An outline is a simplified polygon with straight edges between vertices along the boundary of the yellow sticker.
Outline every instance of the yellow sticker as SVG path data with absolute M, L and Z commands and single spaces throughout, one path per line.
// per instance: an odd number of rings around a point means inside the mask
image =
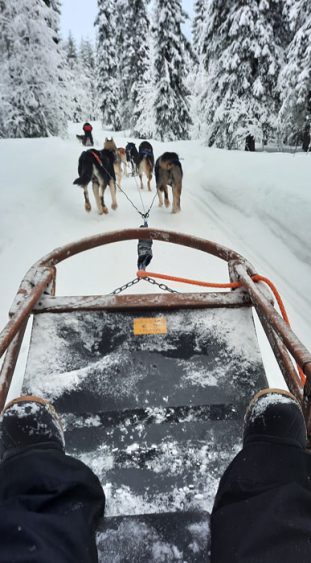
M 167 323 L 166 318 L 162 317 L 154 317 L 152 318 L 138 318 L 134 319 L 134 325 L 133 327 L 134 331 L 134 335 L 155 334 L 167 334 Z

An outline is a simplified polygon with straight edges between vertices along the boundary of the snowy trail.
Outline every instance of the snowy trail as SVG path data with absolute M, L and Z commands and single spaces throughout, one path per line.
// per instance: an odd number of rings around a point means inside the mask
M 166 150 L 176 151 L 183 160 L 184 178 L 180 214 L 174 216 L 166 208 L 159 208 L 157 197 L 151 212 L 149 226 L 188 233 L 216 241 L 241 253 L 255 266 L 258 272 L 271 278 L 278 288 L 285 302 L 292 325 L 298 336 L 307 347 L 311 348 L 311 333 L 309 320 L 311 316 L 310 284 L 311 280 L 310 257 L 310 230 L 311 200 L 309 185 L 310 158 L 294 158 L 290 155 L 270 154 L 249 154 L 208 149 L 196 140 L 174 143 L 153 143 L 156 158 Z M 143 220 L 121 193 L 117 194 L 119 206 L 115 212 L 111 210 L 107 216 L 100 216 L 96 213 L 91 187 L 89 191 L 92 207 L 91 213 L 87 214 L 84 209 L 83 190 L 71 184 L 77 175 L 77 163 L 82 147 L 74 139 L 74 134 L 80 131 L 80 125 L 71 125 L 70 140 L 54 139 L 11 140 L 1 141 L 1 156 L 0 179 L 3 190 L 0 231 L 0 256 L 2 267 L 0 283 L 0 327 L 6 323 L 8 311 L 22 277 L 35 261 L 53 249 L 72 241 L 101 232 L 140 226 Z M 134 278 L 136 273 L 136 243 L 130 241 L 107 246 L 73 258 L 58 267 L 57 290 L 59 295 L 106 293 Z M 198 251 L 158 242 L 154 242 L 154 259 L 149 270 L 210 281 L 228 281 L 227 264 Z M 123 188 L 139 209 L 148 208 L 155 193 L 154 180 L 152 193 L 138 188 L 138 179 L 124 178 Z M 270 383 L 282 385 L 274 359 L 264 338 L 258 329 L 266 370 L 273 375 Z M 142 282 L 130 290 L 135 293 L 156 291 L 151 285 Z M 101 147 L 105 134 L 96 124 L 95 131 L 96 146 Z M 117 145 L 124 146 L 131 138 L 115 134 Z M 199 291 L 194 287 L 188 288 L 179 284 L 168 284 L 181 291 Z M 110 209 L 110 195 L 108 191 L 107 202 Z

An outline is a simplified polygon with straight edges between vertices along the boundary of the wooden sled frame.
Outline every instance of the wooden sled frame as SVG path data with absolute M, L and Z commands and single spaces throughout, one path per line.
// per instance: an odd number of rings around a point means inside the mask
M 259 283 L 254 283 L 251 276 L 257 273 L 252 265 L 238 253 L 217 243 L 192 236 L 164 230 L 145 228 L 118 231 L 92 236 L 56 249 L 34 264 L 30 269 L 22 281 L 10 311 L 10 320 L 0 334 L 0 358 L 5 354 L 0 377 L 0 411 L 4 406 L 11 382 L 29 317 L 34 312 L 65 312 L 75 310 L 91 310 L 112 309 L 116 310 L 160 308 L 165 309 L 203 307 L 235 307 L 242 303 L 254 306 L 271 346 L 289 390 L 296 396 L 303 408 L 308 430 L 309 444 L 311 440 L 311 355 L 276 310 Z M 155 303 L 154 294 L 93 296 L 89 297 L 55 297 L 56 265 L 66 259 L 87 250 L 115 242 L 126 241 L 135 239 L 156 240 L 190 247 L 215 256 L 227 262 L 228 266 L 230 281 L 241 281 L 242 287 L 229 292 L 169 294 L 158 295 Z M 303 387 L 291 358 L 298 363 L 306 375 L 306 382 Z

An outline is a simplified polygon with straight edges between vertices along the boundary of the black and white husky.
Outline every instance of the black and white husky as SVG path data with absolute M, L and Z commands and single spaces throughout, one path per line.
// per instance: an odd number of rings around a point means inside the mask
M 128 142 L 125 149 L 126 153 L 126 158 L 127 162 L 130 166 L 131 170 L 130 174 L 135 177 L 138 173 L 139 155 L 139 154 L 137 149 L 135 143 L 131 142 Z
M 85 209 L 88 213 L 91 209 L 88 193 L 88 184 L 92 180 L 93 191 L 98 211 L 99 214 L 108 213 L 108 209 L 104 202 L 104 191 L 109 184 L 111 194 L 112 204 L 112 209 L 117 209 L 116 190 L 114 164 L 114 156 L 112 152 L 104 149 L 100 150 L 91 149 L 83 152 L 80 156 L 78 164 L 78 171 L 79 177 L 72 183 L 82 187 L 84 191 L 85 205 Z

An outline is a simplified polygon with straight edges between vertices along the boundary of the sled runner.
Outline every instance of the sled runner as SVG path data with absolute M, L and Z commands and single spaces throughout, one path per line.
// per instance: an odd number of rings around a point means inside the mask
M 254 280 L 255 270 L 241 255 L 216 243 L 174 232 L 145 228 L 113 232 L 94 236 L 55 250 L 34 265 L 23 280 L 10 312 L 11 319 L 0 335 L 0 354 L 6 353 L 1 374 L 1 408 L 5 402 L 28 319 L 34 317 L 23 387 L 24 393 L 44 396 L 52 402 L 60 414 L 65 428 L 66 451 L 89 465 L 102 481 L 106 496 L 106 515 L 97 536 L 100 561 L 181 561 L 208 561 L 209 544 L 208 520 L 219 478 L 240 447 L 245 407 L 256 391 L 268 385 L 256 336 L 253 313 L 256 309 L 289 388 L 302 404 L 310 433 L 310 404 L 311 356 L 274 308 L 269 294 Z M 240 286 L 227 292 L 173 293 L 55 297 L 56 264 L 69 257 L 92 248 L 114 242 L 137 239 L 145 241 L 154 240 L 187 246 L 215 256 L 227 262 L 230 280 Z M 304 370 L 306 382 L 302 384 L 291 356 Z

